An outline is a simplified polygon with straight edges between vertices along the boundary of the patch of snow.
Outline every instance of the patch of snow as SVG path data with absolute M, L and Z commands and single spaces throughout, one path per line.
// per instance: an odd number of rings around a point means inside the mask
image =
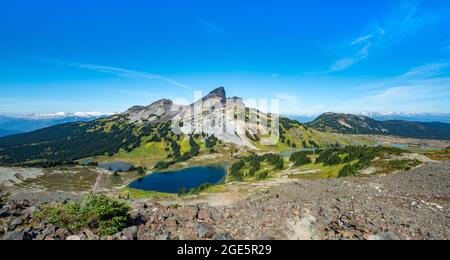
M 354 128 L 343 120 L 339 120 L 338 123 L 343 126 L 348 128 L 352 129 Z
M 315 240 L 319 239 L 313 225 L 316 223 L 316 218 L 308 213 L 305 213 L 303 217 L 299 219 L 295 220 L 292 220 L 287 223 L 287 230 L 288 230 L 287 234 L 289 239 L 292 240 Z
M 30 179 L 34 179 L 40 176 L 44 175 L 44 173 L 42 169 L 34 168 L 26 168 L 0 167 L 0 184 L 2 184 L 6 186 L 12 186 L 15 184 L 20 183 L 24 180 Z

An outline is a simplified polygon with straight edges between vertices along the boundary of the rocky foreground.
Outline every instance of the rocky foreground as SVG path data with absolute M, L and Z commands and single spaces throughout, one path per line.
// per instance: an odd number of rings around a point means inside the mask
M 450 239 L 450 163 L 428 163 L 411 171 L 384 176 L 358 177 L 329 180 L 311 181 L 300 180 L 267 190 L 256 192 L 231 205 L 212 207 L 205 204 L 181 206 L 177 205 L 165 206 L 159 203 L 138 201 L 132 203 L 130 214 L 130 227 L 112 236 L 101 237 L 89 230 L 74 234 L 65 229 L 50 225 L 44 221 L 37 223 L 32 212 L 37 208 L 28 201 L 15 201 L 3 206 L 0 210 L 0 235 L 3 239 L 38 240 L 123 240 L 210 239 L 224 240 L 231 239 L 351 239 L 371 240 Z

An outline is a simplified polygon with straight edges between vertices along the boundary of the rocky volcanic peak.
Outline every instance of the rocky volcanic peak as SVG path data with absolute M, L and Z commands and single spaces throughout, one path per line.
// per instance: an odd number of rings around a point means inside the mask
M 212 98 L 217 97 L 223 100 L 224 102 L 226 99 L 226 93 L 224 87 L 220 87 L 212 91 L 206 96 L 202 99 L 205 100 L 207 100 Z
M 258 134 L 269 134 L 271 130 L 266 127 L 254 124 L 246 124 L 244 115 L 238 118 L 234 114 L 227 114 L 225 110 L 227 106 L 238 109 L 240 113 L 244 113 L 246 107 L 242 99 L 236 97 L 227 99 L 226 93 L 224 87 L 219 87 L 194 103 L 187 106 L 176 105 L 171 100 L 163 99 L 156 102 L 148 106 L 136 106 L 132 107 L 124 113 L 133 122 L 140 122 L 153 123 L 171 121 L 176 125 L 181 125 L 179 132 L 187 135 L 195 133 L 204 133 L 215 136 L 222 141 L 237 144 L 241 146 L 254 147 L 247 137 L 245 133 Z M 260 118 L 266 118 L 266 115 L 260 114 Z M 254 113 L 258 113 L 253 109 L 248 109 Z
M 182 108 L 182 106 L 176 105 L 170 100 L 166 99 L 162 99 L 155 102 L 148 106 L 134 106 L 127 110 L 124 114 L 128 115 L 131 121 L 135 122 L 140 121 L 146 121 L 153 122 L 159 120 L 169 120 L 178 113 Z
M 183 134 L 204 133 L 215 136 L 222 141 L 236 144 L 242 146 L 246 146 L 252 148 L 256 148 L 248 139 L 245 132 L 254 134 L 258 133 L 263 134 L 268 134 L 270 130 L 259 125 L 246 123 L 244 113 L 246 107 L 242 99 L 236 97 L 227 99 L 225 89 L 221 87 L 214 90 L 207 95 L 190 106 L 174 117 L 174 121 L 184 122 L 180 130 Z M 243 116 L 235 118 L 239 112 Z M 266 118 L 266 115 L 260 115 L 261 118 Z M 234 112 L 234 108 L 239 111 Z M 256 111 L 252 109 L 248 111 Z
M 214 90 L 207 95 L 190 106 L 191 107 L 189 110 L 189 106 L 185 106 L 174 104 L 171 100 L 167 99 L 162 99 L 155 102 L 148 106 L 134 106 L 127 110 L 124 114 L 128 115 L 131 122 L 144 121 L 152 122 L 166 120 L 172 120 L 176 115 L 185 116 L 192 114 L 192 109 L 194 107 L 203 110 L 201 111 L 206 111 L 216 107 L 221 106 L 220 103 L 224 104 L 226 100 L 226 96 L 225 89 L 221 87 Z M 200 111 L 193 112 L 193 114 L 200 113 Z
M 134 106 L 130 108 L 125 112 L 125 114 L 129 114 L 133 113 L 138 112 L 145 109 L 145 106 Z
M 147 107 L 150 110 L 155 111 L 159 112 L 158 111 L 162 112 L 167 110 L 171 108 L 173 104 L 173 103 L 171 100 L 167 99 L 162 99 L 153 103 Z
M 226 101 L 226 95 L 225 90 L 222 86 L 210 92 L 209 94 L 192 104 L 189 109 L 185 112 L 196 115 L 206 112 L 210 111 L 209 112 L 225 107 Z

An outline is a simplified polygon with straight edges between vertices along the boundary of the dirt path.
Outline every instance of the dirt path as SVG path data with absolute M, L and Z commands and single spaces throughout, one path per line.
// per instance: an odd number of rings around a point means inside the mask
M 406 239 L 450 239 L 450 163 L 427 163 L 410 171 L 383 176 L 355 177 L 324 180 L 299 180 L 279 179 L 253 184 L 244 184 L 230 188 L 227 193 L 209 195 L 181 204 L 181 207 L 174 209 L 167 204 L 163 207 L 150 201 L 144 209 L 135 204 L 135 209 L 154 221 L 163 217 L 167 222 L 154 222 L 149 226 L 140 226 L 141 239 L 152 237 L 157 238 L 164 234 L 170 233 L 170 238 L 179 238 L 198 239 L 198 226 L 205 224 L 218 238 L 227 237 L 237 239 Z
M 164 204 L 154 200 L 135 201 L 131 204 L 130 221 L 134 226 L 105 239 L 224 239 L 251 240 L 282 239 L 365 239 L 369 240 L 392 239 L 408 239 L 446 240 L 450 238 L 450 163 L 425 163 L 423 166 L 404 172 L 381 176 L 354 177 L 323 180 L 293 180 L 285 178 L 273 179 L 258 183 L 240 183 L 229 187 L 226 193 L 201 196 L 192 200 L 184 199 L 180 204 L 178 200 L 166 200 Z M 26 211 L 19 214 L 11 212 L 3 228 L 8 227 L 20 214 L 30 216 Z M 101 190 L 103 178 L 99 177 L 93 190 Z M 50 238 L 58 237 L 57 233 L 51 233 Z
M 225 185 L 226 191 L 217 193 L 207 194 L 203 194 L 199 196 L 188 197 L 181 199 L 177 198 L 164 201 L 160 202 L 165 205 L 170 205 L 176 203 L 180 205 L 186 205 L 207 204 L 214 207 L 223 206 L 228 206 L 233 204 L 245 198 L 252 196 L 252 194 L 256 192 L 270 189 L 281 185 L 291 183 L 296 181 L 288 178 L 284 173 L 291 169 L 288 169 L 281 173 L 279 177 L 258 182 L 245 183 L 235 182 L 229 183 Z
M 93 186 L 93 194 L 97 194 L 102 191 L 102 188 L 105 181 L 106 174 L 104 173 L 99 173 Z

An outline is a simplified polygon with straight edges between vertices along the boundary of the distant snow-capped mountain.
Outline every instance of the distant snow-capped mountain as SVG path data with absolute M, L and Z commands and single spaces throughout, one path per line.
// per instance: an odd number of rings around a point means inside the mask
M 419 113 L 399 112 L 401 113 L 395 112 L 384 113 L 376 112 L 365 112 L 360 114 L 380 121 L 395 120 L 413 121 L 422 122 L 437 122 L 450 123 L 450 113 Z
M 450 123 L 450 113 L 419 113 L 397 112 L 390 112 L 386 113 L 376 112 L 364 112 L 355 114 L 371 118 L 379 121 L 398 120 L 420 122 L 433 122 Z M 311 122 L 321 115 L 319 114 L 315 115 L 299 115 L 287 116 L 291 119 L 296 120 L 302 123 L 307 123 Z
M 40 113 L 31 114 L 27 115 L 17 116 L 17 118 L 26 119 L 32 119 L 36 120 L 47 119 L 52 119 L 73 118 L 97 118 L 109 116 L 116 114 L 112 112 L 107 113 L 97 112 L 57 112 L 55 113 L 44 113 L 38 114 Z
M 77 122 L 81 121 L 82 122 L 90 121 L 96 119 L 113 115 L 116 113 L 89 112 L 56 112 L 58 113 L 38 114 L 32 114 L 16 116 L 10 116 L 0 115 L 0 128 L 11 133 L 18 133 L 29 132 L 44 128 L 55 125 L 66 123 Z

